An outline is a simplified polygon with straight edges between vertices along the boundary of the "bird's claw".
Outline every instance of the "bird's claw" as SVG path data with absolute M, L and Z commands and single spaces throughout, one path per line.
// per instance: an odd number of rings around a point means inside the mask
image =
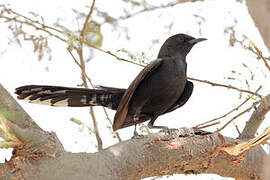
M 132 139 L 140 139 L 144 137 L 144 135 L 140 134 L 139 135 L 137 131 L 134 131 L 134 133 L 132 137 Z
M 179 130 L 175 128 L 171 128 L 171 129 L 167 127 L 165 128 L 164 128 L 160 131 L 163 132 L 167 135 L 170 135 L 176 132 L 177 131 Z

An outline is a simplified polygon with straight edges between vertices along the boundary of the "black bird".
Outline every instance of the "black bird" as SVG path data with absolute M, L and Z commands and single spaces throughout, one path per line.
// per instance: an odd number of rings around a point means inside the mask
M 172 111 L 184 105 L 192 94 L 193 88 L 193 83 L 187 80 L 186 71 L 187 67 L 186 60 L 186 56 L 194 45 L 199 42 L 207 40 L 203 38 L 195 38 L 185 34 L 176 34 L 176 35 L 169 37 L 161 47 L 157 59 L 153 61 L 143 69 L 133 81 L 127 89 L 123 89 L 100 86 L 94 89 L 74 88 L 55 86 L 29 85 L 16 88 L 17 98 L 28 100 L 32 103 L 46 104 L 53 106 L 69 106 L 73 107 L 92 106 L 104 106 L 114 110 L 117 110 L 114 118 L 113 129 L 115 131 L 119 129 L 134 125 L 136 133 L 136 124 L 149 120 L 148 126 L 151 128 L 168 128 L 164 126 L 154 126 L 154 123 L 158 116 Z

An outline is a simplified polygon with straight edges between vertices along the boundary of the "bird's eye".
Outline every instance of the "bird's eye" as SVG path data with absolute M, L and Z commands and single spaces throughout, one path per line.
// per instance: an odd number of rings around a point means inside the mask
M 184 42 L 184 39 L 180 37 L 178 40 L 178 42 Z

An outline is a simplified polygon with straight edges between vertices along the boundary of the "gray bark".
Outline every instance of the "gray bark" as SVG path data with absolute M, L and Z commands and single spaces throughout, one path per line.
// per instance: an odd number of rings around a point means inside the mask
M 217 147 L 222 145 L 220 140 L 217 134 L 203 135 L 194 135 L 185 137 L 167 136 L 162 133 L 148 135 L 141 139 L 135 139 L 124 141 L 106 149 L 95 153 L 72 153 L 58 150 L 53 153 L 47 153 L 45 148 L 49 146 L 42 147 L 35 147 L 36 153 L 33 159 L 33 148 L 25 146 L 20 149 L 16 149 L 11 161 L 7 162 L 1 170 L 5 169 L 6 178 L 2 180 L 9 180 L 13 178 L 21 178 L 35 180 L 57 180 L 61 179 L 70 180 L 78 179 L 83 180 L 128 180 L 139 179 L 154 176 L 160 176 L 178 173 L 185 174 L 192 174 L 211 173 L 218 174 L 225 177 L 233 177 L 237 179 L 263 179 L 263 175 L 262 171 L 265 154 L 261 148 L 257 148 L 245 155 L 245 160 L 239 161 L 238 157 L 232 157 L 223 152 L 218 152 Z M 242 142 L 239 140 L 235 140 L 231 138 L 225 138 L 226 145 Z
M 270 1 L 268 0 L 246 0 L 249 12 L 254 21 L 262 36 L 265 44 L 267 47 L 269 51 L 270 49 L 270 26 L 269 22 L 270 16 Z

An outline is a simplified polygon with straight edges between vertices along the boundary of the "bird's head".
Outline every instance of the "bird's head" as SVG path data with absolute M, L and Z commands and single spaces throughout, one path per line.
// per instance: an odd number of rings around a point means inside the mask
M 158 58 L 171 57 L 179 55 L 186 56 L 194 45 L 199 42 L 206 40 L 205 38 L 195 38 L 185 34 L 176 34 L 176 35 L 169 37 L 164 43 L 160 49 L 158 56 Z

